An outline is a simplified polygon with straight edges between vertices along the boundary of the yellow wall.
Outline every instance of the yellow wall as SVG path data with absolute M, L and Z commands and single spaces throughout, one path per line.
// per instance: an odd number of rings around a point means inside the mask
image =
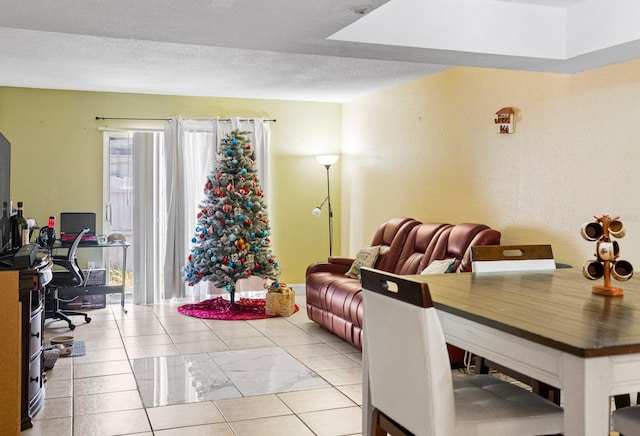
M 313 159 L 316 154 L 342 152 L 341 159 L 331 170 L 335 219 L 334 254 L 351 255 L 368 243 L 379 224 L 393 216 L 411 216 L 426 222 L 483 222 L 503 232 L 503 243 L 552 243 L 557 260 L 577 267 L 594 254 L 594 244 L 580 239 L 578 227 L 594 215 L 620 215 L 628 234 L 620 243 L 622 256 L 640 269 L 640 149 L 639 144 L 640 60 L 573 75 L 565 75 L 472 68 L 456 68 L 341 105 L 318 103 L 0 88 L 0 129 L 13 144 L 12 199 L 25 201 L 26 214 L 43 223 L 48 215 L 71 210 L 102 210 L 102 135 L 94 116 L 163 117 L 259 116 L 278 119 L 272 124 L 271 177 L 273 238 L 274 251 L 283 267 L 283 282 L 303 283 L 305 266 L 328 256 L 326 209 L 320 220 L 309 213 L 326 195 L 325 170 Z M 493 120 L 495 111 L 508 105 L 517 109 L 515 135 L 498 135 Z M 153 123 L 109 121 L 111 125 L 148 126 Z
M 303 283 L 306 265 L 327 258 L 328 242 L 326 220 L 312 217 L 310 212 L 326 195 L 325 169 L 315 161 L 314 155 L 339 152 L 341 137 L 341 105 L 335 104 L 243 99 L 211 98 L 46 90 L 0 87 L 0 131 L 12 142 L 11 189 L 13 202 L 24 201 L 26 216 L 35 218 L 39 224 L 45 223 L 49 214 L 58 216 L 63 211 L 95 211 L 102 217 L 103 133 L 97 128 L 104 125 L 158 127 L 162 123 L 145 122 L 95 121 L 96 116 L 115 117 L 163 118 L 178 115 L 188 118 L 201 118 L 234 116 L 276 118 L 277 122 L 271 124 L 272 134 L 270 191 L 272 204 L 268 212 L 272 222 L 273 250 L 283 269 L 282 282 Z M 340 216 L 340 165 L 331 171 L 334 187 L 336 217 Z M 340 244 L 340 221 L 336 220 L 336 244 Z
M 351 255 L 369 242 L 378 224 L 392 216 L 411 216 L 426 222 L 482 222 L 502 231 L 502 243 L 552 243 L 556 260 L 578 267 L 594 255 L 595 244 L 581 239 L 578 228 L 595 215 L 619 215 L 627 228 L 627 236 L 620 243 L 622 257 L 640 269 L 640 68 L 640 60 L 573 75 L 564 75 L 471 68 L 456 68 L 345 104 L 343 108 L 343 132 L 342 253 Z M 516 134 L 499 136 L 493 121 L 495 112 L 506 105 L 516 108 Z

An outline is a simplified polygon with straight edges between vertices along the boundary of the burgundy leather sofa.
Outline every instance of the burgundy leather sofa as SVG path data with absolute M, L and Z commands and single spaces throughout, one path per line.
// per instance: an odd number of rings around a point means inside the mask
M 405 275 L 418 274 L 435 260 L 455 258 L 454 271 L 463 272 L 471 272 L 470 247 L 480 245 L 499 245 L 501 233 L 482 224 L 464 223 L 455 225 L 447 224 L 425 224 L 411 218 L 394 218 L 380 225 L 371 242 L 371 246 L 380 246 L 380 252 L 373 268 L 392 273 Z M 345 275 L 355 259 L 340 257 L 330 257 L 327 262 L 313 264 L 308 267 L 306 273 L 306 299 L 307 313 L 309 318 L 352 344 L 362 350 L 362 330 L 363 312 L 360 280 Z M 449 353 L 452 364 L 462 363 L 464 352 L 456 347 L 449 346 Z

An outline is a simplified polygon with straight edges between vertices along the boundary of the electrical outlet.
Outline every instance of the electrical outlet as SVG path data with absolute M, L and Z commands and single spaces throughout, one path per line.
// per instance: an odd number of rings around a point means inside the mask
M 91 261 L 87 262 L 88 269 L 95 269 L 95 263 L 94 261 Z

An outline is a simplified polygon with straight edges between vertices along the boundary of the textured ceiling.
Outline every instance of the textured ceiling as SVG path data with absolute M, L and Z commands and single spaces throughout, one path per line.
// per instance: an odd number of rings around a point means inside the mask
M 0 0 L 0 86 L 228 97 L 343 102 L 459 65 L 571 73 L 636 58 L 640 44 L 635 29 L 639 12 L 632 0 L 618 0 L 615 14 L 599 14 L 599 8 L 606 8 L 606 0 L 191 0 L 182 5 L 166 0 L 61 0 L 54 2 Z M 496 43 L 496 34 L 504 36 L 503 28 L 509 43 Z M 474 17 L 473 26 L 464 21 Z M 419 15 L 426 10 L 430 16 Z

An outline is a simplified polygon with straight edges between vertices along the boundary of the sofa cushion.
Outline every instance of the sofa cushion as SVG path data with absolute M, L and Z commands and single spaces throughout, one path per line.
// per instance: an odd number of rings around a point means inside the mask
M 388 272 L 394 272 L 406 240 L 412 228 L 420 224 L 419 221 L 409 218 L 395 218 L 381 225 L 374 236 L 370 245 L 373 246 L 379 245 L 381 247 L 379 255 L 374 268 Z
M 393 272 L 400 275 L 417 274 L 425 256 L 430 256 L 437 241 L 444 230 L 452 226 L 449 224 L 419 224 L 411 229 L 409 234 L 406 240 Z
M 450 259 L 437 260 L 431 261 L 433 262 L 426 267 L 420 274 L 422 275 L 433 274 L 439 274 L 450 273 L 455 271 L 455 267 L 456 259 L 454 258 L 448 258 Z
M 373 267 L 378 257 L 380 250 L 380 246 L 374 246 L 361 249 L 356 256 L 351 266 L 345 275 L 351 278 L 360 279 L 360 267 Z

